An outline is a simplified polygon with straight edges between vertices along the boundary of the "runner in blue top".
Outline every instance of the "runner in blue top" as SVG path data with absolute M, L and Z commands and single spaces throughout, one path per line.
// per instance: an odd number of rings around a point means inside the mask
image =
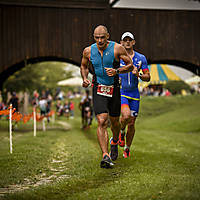
M 123 156 L 126 158 L 130 156 L 130 148 L 135 132 L 135 121 L 139 111 L 140 94 L 138 88 L 138 78 L 139 78 L 143 81 L 149 81 L 150 79 L 150 75 L 147 64 L 147 60 L 146 60 L 145 56 L 133 50 L 133 46 L 135 45 L 135 42 L 133 34 L 129 32 L 125 32 L 122 36 L 121 39 L 121 43 L 125 48 L 129 55 L 132 59 L 133 63 L 133 65 L 137 67 L 138 71 L 136 74 L 131 72 L 124 74 L 120 74 L 122 88 L 121 89 L 121 113 L 122 115 L 120 120 L 121 124 L 121 130 L 119 136 L 119 145 L 123 147 L 124 147 L 124 151 Z M 120 66 L 123 68 L 124 64 L 123 60 L 120 60 Z M 125 133 L 125 129 L 128 124 L 128 127 L 126 135 Z M 125 142 L 125 134 L 126 136 L 126 145 Z M 139 73 L 140 70 L 142 70 L 142 73 Z
M 112 160 L 116 160 L 118 156 L 118 141 L 120 129 L 120 124 L 119 120 L 121 107 L 120 93 L 119 80 L 119 73 L 125 73 L 129 72 L 133 70 L 133 66 L 132 61 L 128 55 L 124 47 L 117 43 L 109 40 L 109 34 L 105 26 L 100 25 L 95 28 L 94 33 L 94 39 L 96 43 L 84 49 L 80 68 L 81 74 L 83 81 L 83 87 L 87 87 L 90 85 L 90 81 L 88 79 L 89 67 L 92 66 L 93 75 L 94 79 L 93 86 L 93 103 L 94 111 L 96 115 L 98 123 L 97 132 L 98 141 L 102 151 L 103 159 L 99 165 L 103 168 L 109 168 L 113 166 Z M 111 128 L 113 135 L 110 142 L 111 146 L 111 151 L 109 156 L 108 152 L 108 134 L 107 130 L 108 122 L 108 117 L 110 118 Z M 120 68 L 120 58 L 124 61 L 125 65 Z M 137 72 L 136 66 L 134 73 L 138 73 Z

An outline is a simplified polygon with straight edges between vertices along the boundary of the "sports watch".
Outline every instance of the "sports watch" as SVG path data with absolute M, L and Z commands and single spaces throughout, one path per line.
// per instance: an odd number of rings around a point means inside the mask
M 116 74 L 119 74 L 120 73 L 119 69 L 120 68 L 116 69 Z
M 143 73 L 140 72 L 139 74 L 139 78 L 141 78 L 143 74 Z

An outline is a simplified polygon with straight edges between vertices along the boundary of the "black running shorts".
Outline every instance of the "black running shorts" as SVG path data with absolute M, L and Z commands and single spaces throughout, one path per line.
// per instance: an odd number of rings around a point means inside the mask
M 97 87 L 95 84 L 93 87 L 93 103 L 94 111 L 96 115 L 103 113 L 110 113 L 108 114 L 112 117 L 118 117 L 120 116 L 121 108 L 121 102 L 120 91 L 120 87 L 118 86 L 114 86 L 114 89 L 112 97 L 108 97 L 97 94 Z

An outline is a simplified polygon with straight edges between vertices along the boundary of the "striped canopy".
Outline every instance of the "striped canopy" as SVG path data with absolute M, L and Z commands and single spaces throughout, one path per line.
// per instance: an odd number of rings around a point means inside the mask
M 152 64 L 148 66 L 150 71 L 151 77 L 151 84 L 163 84 L 170 80 L 181 80 L 181 78 L 175 73 L 171 67 L 168 66 L 170 65 L 164 64 Z
M 152 65 L 148 65 L 149 70 L 151 75 L 151 79 L 150 82 L 142 82 L 140 79 L 140 85 L 142 85 L 145 87 L 149 85 L 150 84 L 165 84 L 167 81 L 172 80 L 185 80 L 188 78 L 193 76 L 194 74 L 191 72 L 181 67 L 173 66 L 174 65 L 162 64 L 150 64 Z
M 165 84 L 170 80 L 185 80 L 195 75 L 194 74 L 194 73 L 181 67 L 176 66 L 172 65 L 164 64 L 152 64 L 148 66 L 150 72 L 151 78 L 150 82 L 146 82 L 142 81 L 139 79 L 139 87 L 144 88 L 148 86 L 148 85 Z

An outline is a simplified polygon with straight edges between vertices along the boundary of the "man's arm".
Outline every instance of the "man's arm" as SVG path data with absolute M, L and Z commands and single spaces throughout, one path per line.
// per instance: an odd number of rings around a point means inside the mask
M 147 81 L 146 82 L 150 81 L 151 77 L 149 71 L 148 70 L 144 70 L 143 73 L 144 74 L 139 74 L 139 78 L 143 81 Z
M 149 70 L 147 65 L 147 61 L 145 56 L 142 56 L 142 60 L 140 62 L 140 70 L 141 68 L 143 73 L 137 73 L 137 77 L 139 77 L 142 81 L 146 81 L 146 82 L 150 81 L 151 78 Z M 140 71 L 139 69 L 138 71 Z
M 90 47 L 88 47 L 84 49 L 83 54 L 82 60 L 81 62 L 80 71 L 83 81 L 82 86 L 84 87 L 88 87 L 90 85 L 90 81 L 88 79 L 89 68 L 88 67 L 89 59 L 90 51 Z
M 119 45 L 119 59 L 122 59 L 126 65 L 122 67 L 119 68 L 119 72 L 120 74 L 127 73 L 133 71 L 135 68 L 138 69 L 133 65 L 132 60 L 123 46 Z
M 136 68 L 137 71 L 137 68 L 135 67 L 133 65 L 132 60 L 128 54 L 124 47 L 119 44 L 116 43 L 115 50 L 115 58 L 117 61 L 121 61 L 119 60 L 122 59 L 126 65 L 117 69 L 109 68 L 105 68 L 108 76 L 115 76 L 116 74 L 120 74 L 130 72 L 135 68 Z

